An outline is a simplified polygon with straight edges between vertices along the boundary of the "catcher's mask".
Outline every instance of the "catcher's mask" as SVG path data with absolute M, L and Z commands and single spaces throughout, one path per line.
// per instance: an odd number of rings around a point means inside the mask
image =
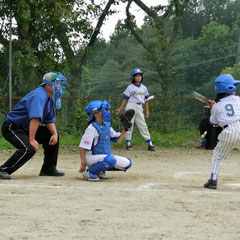
M 111 112 L 107 110 L 111 107 L 108 101 L 104 100 L 93 100 L 86 106 L 85 111 L 88 115 L 89 120 L 92 120 L 93 118 L 93 114 L 97 113 L 98 112 L 102 112 L 102 118 L 104 122 L 110 122 L 111 116 Z
M 141 83 L 143 79 L 143 73 L 140 69 L 136 68 L 137 69 L 133 69 L 131 73 L 131 80 L 133 84 L 134 82 L 134 76 L 138 74 L 140 74 L 142 78 Z
M 66 87 L 63 85 L 67 83 L 67 78 L 60 72 L 48 72 L 50 73 L 46 73 L 43 77 L 43 84 L 47 84 L 52 86 L 53 88 L 53 96 L 57 97 L 56 104 L 57 109 L 60 109 L 61 107 L 61 96 L 64 94 Z
M 230 93 L 230 94 L 236 91 L 236 86 L 239 85 L 240 85 L 240 81 L 239 80 L 235 80 L 231 74 L 223 74 L 216 78 L 215 82 L 214 80 L 215 89 L 216 93 Z

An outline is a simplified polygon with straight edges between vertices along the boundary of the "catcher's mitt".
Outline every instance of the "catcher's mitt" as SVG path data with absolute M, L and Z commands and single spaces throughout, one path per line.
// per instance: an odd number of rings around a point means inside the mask
M 125 130 L 128 131 L 129 129 L 129 127 L 130 129 L 132 125 L 131 121 L 135 113 L 135 110 L 133 109 L 128 109 L 130 110 L 126 110 L 120 117 L 120 119 L 123 125 Z

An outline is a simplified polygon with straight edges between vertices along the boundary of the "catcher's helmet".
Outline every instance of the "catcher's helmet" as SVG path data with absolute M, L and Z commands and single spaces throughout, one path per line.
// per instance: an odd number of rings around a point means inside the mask
M 89 120 L 92 120 L 93 118 L 93 114 L 97 113 L 102 111 L 103 121 L 110 121 L 111 116 L 111 112 L 107 110 L 111 107 L 108 101 L 104 100 L 94 100 L 87 104 L 85 111 L 88 115 Z
M 235 80 L 231 74 L 223 74 L 216 78 L 215 82 L 214 80 L 215 88 L 216 93 L 232 93 L 236 91 L 236 86 L 239 85 L 240 85 L 240 81 L 239 80 Z
M 46 73 L 43 77 L 42 83 L 41 85 L 47 84 L 52 86 L 53 88 L 53 95 L 57 98 L 56 105 L 57 109 L 60 109 L 61 107 L 61 97 L 64 93 L 66 89 L 66 87 L 64 86 L 67 82 L 67 78 L 60 72 L 52 72 L 54 71 Z
M 140 69 L 136 68 L 137 69 L 132 70 L 131 75 L 131 81 L 134 82 L 134 76 L 138 74 L 140 74 L 142 77 L 141 83 L 143 79 L 143 73 Z

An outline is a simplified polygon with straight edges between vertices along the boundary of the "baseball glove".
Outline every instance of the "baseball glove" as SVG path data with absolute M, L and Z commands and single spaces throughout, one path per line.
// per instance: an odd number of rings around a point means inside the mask
M 129 129 L 129 127 L 130 129 L 132 125 L 131 121 L 135 113 L 136 112 L 132 109 L 128 109 L 130 110 L 126 110 L 120 117 L 120 119 L 122 123 L 125 130 L 128 131 Z

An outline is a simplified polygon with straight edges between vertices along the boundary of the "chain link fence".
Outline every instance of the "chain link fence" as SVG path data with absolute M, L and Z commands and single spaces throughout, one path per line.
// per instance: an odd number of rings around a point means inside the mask
M 208 112 L 208 108 L 202 103 L 192 98 L 155 98 L 149 102 L 150 117 L 146 120 L 150 131 L 156 131 L 160 133 L 169 132 L 186 129 L 192 127 L 198 127 L 200 120 L 207 117 Z M 84 131 L 87 125 L 88 121 L 87 115 L 86 115 L 84 110 L 86 106 L 94 98 L 86 98 L 64 97 L 62 99 L 62 107 L 60 110 L 56 110 L 56 125 L 60 134 L 77 134 L 81 135 Z M 120 131 L 122 127 L 118 116 L 113 113 L 120 106 L 121 98 L 104 98 L 109 101 L 111 105 L 112 117 L 112 125 L 116 130 Z M 0 119 L 0 124 L 5 120 L 8 110 L 9 101 L 7 97 L 1 97 L 0 102 L 1 106 Z M 14 97 L 12 100 L 14 106 L 22 97 Z

